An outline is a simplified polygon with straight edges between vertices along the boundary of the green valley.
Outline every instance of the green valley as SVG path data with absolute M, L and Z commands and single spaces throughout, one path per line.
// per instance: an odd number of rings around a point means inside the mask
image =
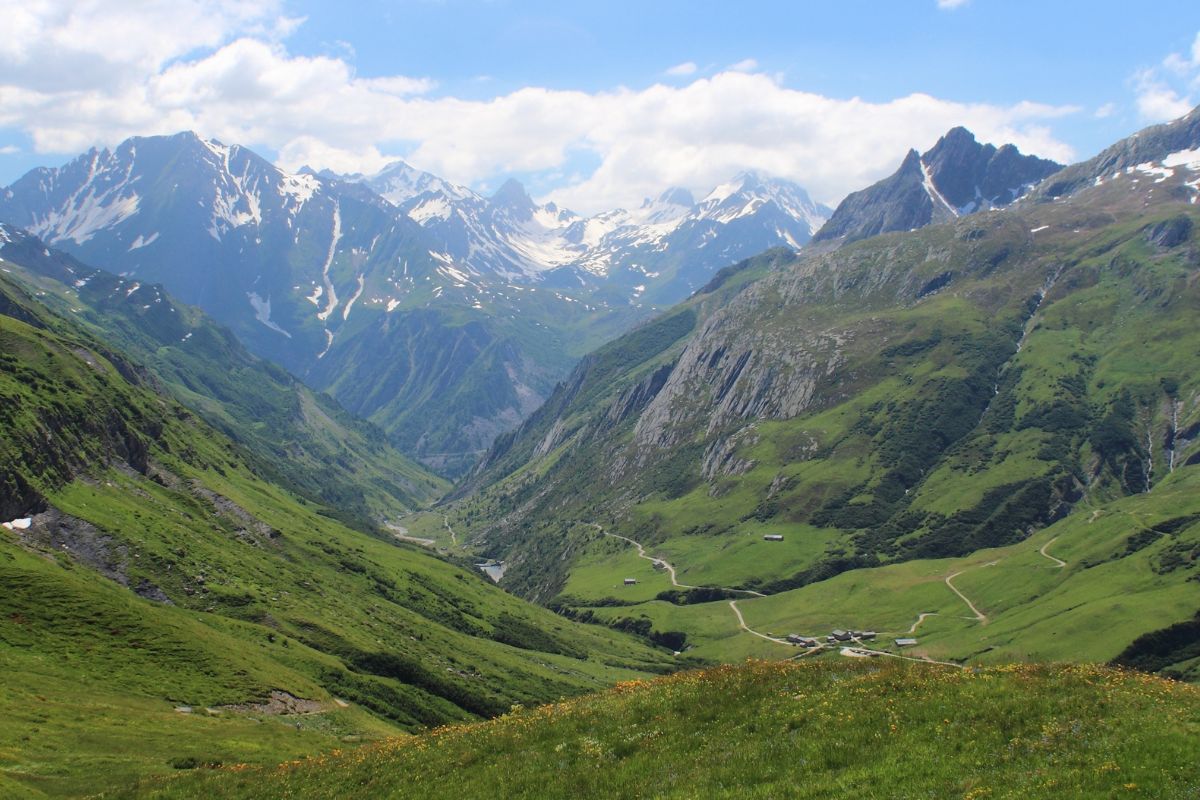
M 69 320 L 54 315 L 6 277 L 0 277 L 4 440 L 2 446 L 5 530 L 0 531 L 0 656 L 5 674 L 0 765 L 6 793 L 69 795 L 127 782 L 134 775 L 251 756 L 267 763 L 351 741 L 499 713 L 515 703 L 541 703 L 634 676 L 675 668 L 671 657 L 601 628 L 577 626 L 501 592 L 471 567 L 438 560 L 412 546 L 386 542 L 347 528 L 314 504 L 263 480 L 250 469 L 254 457 L 163 393 L 129 362 Z M 151 746 L 141 742 L 152 731 L 162 732 Z
M 1152 2 L 1162 33 L 1106 47 L 1116 3 L 1018 13 L 1003 4 L 950 0 L 848 11 L 838 4 L 577 9 L 573 4 L 371 3 L 165 1 L 14 5 L 0 59 L 0 249 L 0 799 L 523 798 L 1200 798 L 1200 105 L 1200 43 L 1182 0 Z
M 1180 176 L 1139 184 L 1158 162 L 1151 161 L 1053 201 L 1042 200 L 909 233 L 878 236 L 828 252 L 765 255 L 732 268 L 682 306 L 595 352 L 521 429 L 497 442 L 447 511 L 461 539 L 509 565 L 503 585 L 578 619 L 643 633 L 697 656 L 721 661 L 793 655 L 787 634 L 826 637 L 832 629 L 873 630 L 896 656 L 895 638 L 918 639 L 905 656 L 967 662 L 1119 659 L 1139 636 L 1188 622 L 1200 607 L 1200 495 L 1196 491 L 1200 416 L 1194 206 Z M 1156 658 L 1157 669 L 1195 680 L 1197 655 L 1183 645 L 1175 655 Z M 1195 114 L 1155 137 L 1174 143 Z M 631 543 L 601 535 L 596 526 L 642 545 L 651 558 L 639 558 Z

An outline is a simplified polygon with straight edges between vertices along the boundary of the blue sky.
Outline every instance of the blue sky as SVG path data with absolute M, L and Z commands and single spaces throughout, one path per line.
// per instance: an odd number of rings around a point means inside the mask
M 10 33 L 0 45 L 0 185 L 37 164 L 57 164 L 92 145 L 113 145 L 126 136 L 192 128 L 205 135 L 251 146 L 290 169 L 301 165 L 370 172 L 396 157 L 485 191 L 515 174 L 535 192 L 588 212 L 630 201 L 676 183 L 700 192 L 742 168 L 794 178 L 827 203 L 894 168 L 908 147 L 928 148 L 952 124 L 965 124 L 982 137 L 1062 160 L 1087 157 L 1113 141 L 1200 101 L 1200 6 L 1193 0 L 1149 0 L 1141 3 L 1002 0 L 896 0 L 892 2 L 556 2 L 501 0 L 364 0 L 353 4 L 292 0 L 119 0 L 32 5 L 0 0 Z

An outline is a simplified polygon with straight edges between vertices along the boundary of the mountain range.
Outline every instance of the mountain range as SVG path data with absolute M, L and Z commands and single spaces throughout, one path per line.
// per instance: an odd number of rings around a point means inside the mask
M 882 729 L 932 753 L 985 714 L 1009 754 L 995 780 L 1018 782 L 1050 753 L 1084 760 L 1079 792 L 1110 785 L 1110 762 L 1148 786 L 1177 787 L 1161 738 L 1108 735 L 1174 715 L 1172 747 L 1186 755 L 1194 738 L 1194 688 L 1092 666 L 1011 666 L 1011 662 L 1106 662 L 1187 681 L 1200 680 L 1200 238 L 1200 109 L 1065 168 L 953 129 L 924 154 L 911 150 L 895 173 L 826 210 L 794 184 L 747 172 L 699 199 L 674 188 L 638 207 L 585 217 L 533 199 L 514 181 L 488 197 L 398 162 L 374 176 L 284 172 L 247 149 L 187 135 L 139 138 L 24 177 L 0 196 L 0 718 L 0 794 L 27 797 L 121 791 L 143 777 L 224 764 L 183 781 L 143 784 L 128 796 L 267 796 L 411 786 L 415 769 L 431 791 L 488 793 L 582 784 L 623 792 L 662 766 L 689 763 L 722 788 L 728 743 L 709 723 L 733 726 L 757 760 L 735 784 L 787 762 L 799 736 L 817 759 L 870 759 Z M 984 758 L 978 752 L 935 771 L 892 756 L 847 780 L 901 776 L 939 793 L 968 794 L 960 774 Z M 725 667 L 648 682 L 650 675 L 752 658 L 822 663 Z M 498 773 L 491 753 L 530 753 L 529 763 Z M 623 681 L 607 695 L 523 710 Z M 1053 710 L 1028 719 L 1013 710 L 1023 701 Z M 1100 703 L 1118 703 L 1125 723 L 1112 726 Z M 340 757 L 334 751 L 381 738 L 387 743 Z M 1077 737 L 1086 715 L 1105 737 Z
M 551 205 L 539 206 L 513 181 L 489 199 L 399 163 L 372 177 L 285 173 L 249 150 L 186 134 L 131 139 L 110 150 L 92 150 L 58 169 L 36 169 L 0 193 L 0 218 L 28 230 L 83 261 L 144 283 L 160 283 L 181 301 L 198 306 L 229 327 L 252 352 L 280 364 L 319 391 L 330 391 L 348 409 L 379 424 L 404 451 L 451 475 L 466 468 L 500 431 L 510 429 L 531 412 L 582 353 L 700 285 L 720 266 L 765 247 L 806 242 L 827 213 L 793 184 L 744 174 L 695 204 L 684 190 L 671 191 L 634 212 L 616 211 L 586 219 Z
M 1197 331 L 1196 199 L 1200 193 L 1200 111 L 1165 126 L 1149 129 L 1081 164 L 1052 175 L 1004 210 L 947 215 L 944 222 L 801 251 L 775 250 L 725 269 L 687 301 L 587 356 L 537 413 L 496 443 L 456 493 L 450 516 L 475 546 L 510 565 L 504 585 L 578 619 L 639 620 L 647 629 L 683 631 L 695 652 L 724 660 L 783 652 L 785 633 L 836 628 L 885 631 L 898 638 L 919 631 L 922 655 L 943 660 L 1117 658 L 1139 636 L 1160 628 L 1157 666 L 1194 679 L 1199 663 L 1190 621 L 1199 605 L 1200 533 L 1200 397 Z M 915 195 L 894 177 L 844 202 L 830 221 L 845 218 L 870 194 L 884 202 Z M 932 193 L 922 190 L 913 209 L 928 208 Z

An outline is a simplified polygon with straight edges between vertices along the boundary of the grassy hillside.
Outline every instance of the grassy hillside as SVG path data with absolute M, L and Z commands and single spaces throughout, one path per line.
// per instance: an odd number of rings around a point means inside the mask
M 4 679 L 0 699 L 0 779 L 5 794 L 74 795 L 128 782 L 134 775 L 170 771 L 182 765 L 237 759 L 269 763 L 371 737 L 495 715 L 518 703 L 540 703 L 675 666 L 671 655 L 604 628 L 576 625 L 497 590 L 475 570 L 433 558 L 421 549 L 368 537 L 323 514 L 324 509 L 256 476 L 243 450 L 168 396 L 126 358 L 70 321 L 56 316 L 0 274 L 0 522 L 0 656 Z
M 313 761 L 297 761 L 266 770 L 236 766 L 143 785 L 138 791 L 113 796 L 167 798 L 381 797 L 478 798 L 611 797 L 644 798 L 837 798 L 963 797 L 967 798 L 1184 797 L 1197 788 L 1194 755 L 1200 744 L 1200 692 L 1193 686 L 1094 667 L 1014 666 L 971 671 L 882 660 L 824 665 L 758 662 L 631 684 L 566 703 L 519 711 L 483 725 L 457 726 Z
M 1200 605 L 1192 515 L 1200 513 L 1194 487 L 1200 464 L 1200 286 L 1195 255 L 1197 212 L 1179 175 L 1155 184 L 1133 171 L 1052 203 L 1029 204 L 911 233 L 876 237 L 833 252 L 777 261 L 733 291 L 704 294 L 587 359 L 547 405 L 509 440 L 498 441 L 464 496 L 446 510 L 461 539 L 509 563 L 505 586 L 577 616 L 639 630 L 686 633 L 699 655 L 726 659 L 771 652 L 777 645 L 743 632 L 723 596 L 687 594 L 687 585 L 771 594 L 742 602 L 748 620 L 776 632 L 820 633 L 826 625 L 902 631 L 928 612 L 929 652 L 960 658 L 1113 658 L 1141 634 L 1191 619 Z M 1054 538 L 1053 531 L 1113 564 L 1080 560 L 1040 580 L 1020 571 L 1021 563 L 1054 565 L 1030 546 Z M 953 581 L 1012 619 L 1006 635 L 969 629 L 979 621 L 944 581 L 960 568 L 969 571 Z M 599 535 L 596 524 L 640 543 L 676 569 L 676 583 L 621 541 Z M 900 595 L 876 593 L 840 611 L 841 586 L 892 586 Z M 683 334 L 656 336 L 693 314 Z M 1137 600 L 1113 600 L 1113 585 L 1124 586 Z M 1070 624 L 1050 625 L 1052 607 Z M 1000 556 L 996 568 L 974 569 Z M 970 619 L 952 621 L 959 606 Z
M 255 472 L 325 505 L 329 514 L 363 529 L 374 529 L 435 499 L 450 486 L 391 447 L 380 429 L 354 418 L 326 396 L 316 394 L 280 368 L 251 355 L 229 332 L 197 309 L 180 304 L 158 285 L 146 285 L 80 264 L 67 255 L 47 249 L 38 239 L 10 229 L 2 247 L 6 270 L 36 290 L 40 300 L 73 319 L 153 375 L 156 381 L 210 424 L 237 441 L 250 458 Z

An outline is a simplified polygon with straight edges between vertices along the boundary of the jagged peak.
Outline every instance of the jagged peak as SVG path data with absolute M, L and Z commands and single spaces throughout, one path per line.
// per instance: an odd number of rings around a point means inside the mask
M 922 155 L 914 148 L 910 148 L 897 171 L 897 174 L 913 171 L 920 173 L 922 168 Z
M 372 176 L 378 178 L 386 177 L 398 173 L 409 174 L 420 173 L 424 172 L 414 167 L 406 161 L 402 159 L 397 159 L 390 162 Z
M 969 130 L 963 126 L 956 126 L 951 129 L 939 139 L 939 143 L 945 142 L 950 143 L 955 143 L 959 142 L 968 143 L 978 143 L 974 134 Z
M 513 178 L 508 178 L 489 199 L 493 205 L 514 208 L 532 208 L 534 204 L 524 187 L 520 182 Z
M 648 207 L 655 202 L 662 204 L 668 204 L 689 207 L 695 205 L 695 200 L 693 195 L 688 189 L 681 187 L 671 187 L 664 191 L 658 196 L 657 201 L 653 201 L 648 197 L 643 204 L 643 207 Z

